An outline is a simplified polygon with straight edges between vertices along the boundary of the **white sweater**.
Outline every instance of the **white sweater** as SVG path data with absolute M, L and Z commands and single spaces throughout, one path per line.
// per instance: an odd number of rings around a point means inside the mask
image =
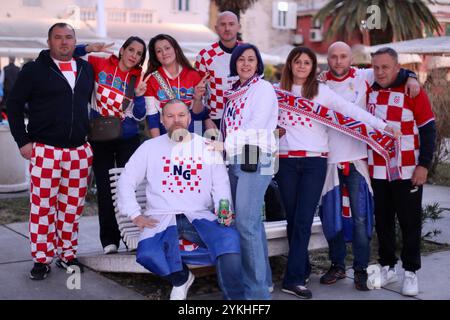
M 230 185 L 228 175 L 220 153 L 211 151 L 206 147 L 206 139 L 194 134 L 190 142 L 180 143 L 173 142 L 167 134 L 148 140 L 140 146 L 127 163 L 118 183 L 118 206 L 121 214 L 127 215 L 132 219 L 141 214 L 139 205 L 136 199 L 135 192 L 138 185 L 146 178 L 146 197 L 147 201 L 145 215 L 171 215 L 179 213 L 187 213 L 210 214 L 218 208 L 220 199 L 228 199 L 232 207 Z
M 280 109 L 279 116 L 279 126 L 286 128 L 286 134 L 280 140 L 280 154 L 301 150 L 305 151 L 322 153 L 329 152 L 328 131 L 333 130 L 328 128 L 324 125 L 304 117 L 296 117 L 297 125 L 292 125 L 292 120 L 286 111 Z M 385 129 L 386 123 L 344 99 L 334 92 L 324 84 L 319 83 L 319 94 L 311 100 L 320 104 L 344 115 L 366 123 L 380 130 Z M 291 92 L 295 95 L 300 96 L 302 87 L 298 85 L 294 85 Z
M 374 80 L 373 69 L 353 69 L 345 79 L 337 79 L 329 75 L 326 81 L 327 86 L 346 100 L 360 107 L 361 109 L 366 110 L 366 96 L 367 88 L 373 84 Z M 336 163 L 357 160 L 367 158 L 367 145 L 363 142 L 335 130 L 328 130 L 329 136 L 329 147 L 330 151 L 328 155 L 328 163 Z
M 252 84 L 246 93 L 232 103 L 228 100 L 225 113 L 223 118 L 227 133 L 225 141 L 225 148 L 228 156 L 233 156 L 241 153 L 242 149 L 245 144 L 258 145 L 263 153 L 276 153 L 277 147 L 274 131 L 276 129 L 278 113 L 278 101 L 273 86 L 268 82 L 260 78 L 256 83 Z

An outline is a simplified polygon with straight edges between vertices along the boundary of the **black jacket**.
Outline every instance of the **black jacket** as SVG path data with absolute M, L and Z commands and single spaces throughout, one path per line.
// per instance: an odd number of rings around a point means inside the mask
M 43 50 L 35 61 L 24 65 L 7 100 L 8 119 L 10 124 L 11 132 L 19 148 L 30 142 L 39 142 L 57 147 L 77 147 L 85 143 L 89 125 L 88 121 L 88 103 L 90 102 L 94 83 L 92 67 L 84 60 L 76 59 L 77 69 L 77 75 L 74 91 L 70 86 L 68 82 L 50 56 L 49 50 Z M 26 130 L 24 123 L 24 110 L 28 102 L 29 120 Z

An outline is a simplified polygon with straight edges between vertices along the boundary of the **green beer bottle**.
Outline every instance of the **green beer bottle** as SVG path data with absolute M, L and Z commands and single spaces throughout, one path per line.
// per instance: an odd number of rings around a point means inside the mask
M 218 222 L 221 224 L 225 225 L 225 221 L 229 218 L 230 210 L 229 200 L 227 199 L 222 199 L 219 201 L 218 218 Z

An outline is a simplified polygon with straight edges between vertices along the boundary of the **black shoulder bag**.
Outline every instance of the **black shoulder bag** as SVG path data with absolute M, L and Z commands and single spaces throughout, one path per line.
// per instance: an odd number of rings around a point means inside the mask
M 109 141 L 117 139 L 121 137 L 122 133 L 121 118 L 114 116 L 101 116 L 94 119 L 91 119 L 89 123 L 90 128 L 88 136 L 88 141 L 99 142 Z M 134 96 L 134 88 L 136 80 L 136 76 L 131 76 L 130 81 L 126 89 L 125 97 L 122 103 L 122 108 L 125 112 Z

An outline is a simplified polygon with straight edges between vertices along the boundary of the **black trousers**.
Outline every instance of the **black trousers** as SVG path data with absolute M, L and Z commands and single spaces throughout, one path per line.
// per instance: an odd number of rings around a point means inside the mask
M 412 186 L 411 180 L 398 180 L 390 182 L 386 180 L 376 179 L 372 179 L 372 185 L 374 193 L 376 230 L 379 243 L 379 263 L 383 266 L 389 266 L 393 267 L 397 262 L 395 240 L 395 214 L 397 216 L 401 232 L 403 245 L 401 252 L 401 257 L 403 268 L 407 271 L 415 271 L 421 268 L 421 258 L 420 254 L 421 234 L 422 197 L 423 187 L 416 187 Z
M 112 244 L 119 246 L 120 242 L 120 233 L 116 219 L 111 193 L 109 175 L 109 169 L 117 167 L 123 167 L 140 144 L 139 136 L 135 136 L 127 139 L 119 139 L 111 141 L 101 142 L 91 142 L 94 156 L 93 163 L 93 168 L 97 189 L 97 197 L 100 232 L 100 239 L 103 247 Z

